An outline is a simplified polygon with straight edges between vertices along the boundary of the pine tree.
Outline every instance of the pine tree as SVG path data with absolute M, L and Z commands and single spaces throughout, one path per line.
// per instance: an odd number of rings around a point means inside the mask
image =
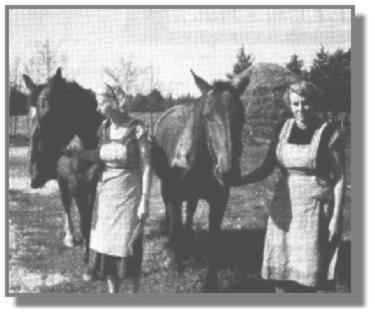
M 233 68 L 232 73 L 226 75 L 230 79 L 239 74 L 253 65 L 255 59 L 253 55 L 251 54 L 246 54 L 245 52 L 245 48 L 241 47 L 238 54 L 237 55 L 237 61 L 233 66 Z
M 316 84 L 321 92 L 321 99 L 320 103 L 324 111 L 328 111 L 336 114 L 340 112 L 345 112 L 350 113 L 351 111 L 350 107 L 351 103 L 351 49 L 345 52 L 341 49 L 336 50 L 332 55 L 322 47 L 317 54 L 309 73 L 309 79 Z
M 295 54 L 291 56 L 290 62 L 286 64 L 286 68 L 298 76 L 301 76 L 303 73 L 303 69 L 304 63 L 302 59 L 299 59 L 298 55 L 296 54 Z

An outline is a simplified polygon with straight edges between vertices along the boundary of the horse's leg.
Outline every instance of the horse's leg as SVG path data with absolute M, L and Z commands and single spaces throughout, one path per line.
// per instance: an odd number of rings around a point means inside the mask
M 178 274 L 183 271 L 182 259 L 183 261 L 183 241 L 182 236 L 183 232 L 182 219 L 181 211 L 182 205 L 182 200 L 173 200 L 168 202 L 168 208 L 170 220 L 170 227 L 169 238 L 171 247 L 174 252 L 175 256 L 175 260 L 177 267 Z
M 229 189 L 226 188 L 220 189 L 216 194 L 216 195 L 208 200 L 209 206 L 209 252 L 208 250 L 209 262 L 204 289 L 204 290 L 208 292 L 213 292 L 217 291 L 219 286 L 218 275 L 218 260 L 220 248 L 220 238 L 221 224 L 228 201 L 229 197 Z
M 186 232 L 190 235 L 192 232 L 193 221 L 193 217 L 197 207 L 198 203 L 198 198 L 191 198 L 187 200 L 186 207 L 186 217 L 185 228 Z
M 95 181 L 91 181 L 88 186 L 88 193 L 87 202 L 88 202 L 86 218 L 87 220 L 83 226 L 83 230 L 86 234 L 85 243 L 85 257 L 86 261 L 88 261 L 90 253 L 90 240 L 91 230 L 93 211 L 96 199 L 97 187 L 97 182 Z
M 84 260 L 87 264 L 89 257 L 89 250 L 90 236 L 92 209 L 92 205 L 90 202 L 90 189 L 88 184 L 82 182 L 78 182 L 74 195 L 80 216 L 80 227 L 81 233 L 83 237 L 85 246 L 85 253 Z
M 193 242 L 193 218 L 198 202 L 198 198 L 189 198 L 186 202 L 186 218 L 182 233 L 181 234 L 181 239 L 183 254 L 186 258 L 189 256 L 192 250 Z
M 58 182 L 62 201 L 65 212 L 65 219 L 64 228 L 65 234 L 64 241 L 64 245 L 68 247 L 73 247 L 74 245 L 73 240 L 73 236 L 74 230 L 73 223 L 71 217 L 71 204 L 72 198 L 71 191 L 68 184 L 67 180 L 60 178 L 58 178 Z
M 17 131 L 18 119 L 18 115 L 16 115 L 15 118 L 14 133 L 15 137 L 17 135 Z
M 179 246 L 180 238 L 182 230 L 182 217 L 181 213 L 182 201 L 175 200 L 171 200 L 167 202 L 167 208 L 169 216 L 170 222 L 169 237 L 171 245 L 173 249 L 177 248 Z
M 171 226 L 171 222 L 170 215 L 171 211 L 169 209 L 168 199 L 167 186 L 165 183 L 165 181 L 162 181 L 160 182 L 161 186 L 161 193 L 165 208 L 165 231 L 169 236 Z
M 10 124 L 9 128 L 10 132 L 10 135 L 13 136 L 14 128 L 13 129 L 14 125 L 14 116 L 10 116 Z

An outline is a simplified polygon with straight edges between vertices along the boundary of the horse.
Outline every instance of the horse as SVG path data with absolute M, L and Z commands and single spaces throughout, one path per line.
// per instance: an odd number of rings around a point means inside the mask
M 28 100 L 27 95 L 20 91 L 17 87 L 18 86 L 12 86 L 11 88 L 10 86 L 9 97 L 9 118 L 10 116 L 9 129 L 10 135 L 14 135 L 13 136 L 17 135 L 18 117 L 21 116 L 25 116 L 29 114 L 29 108 L 27 100 Z
M 32 121 L 30 144 L 30 155 L 29 170 L 32 188 L 41 188 L 50 180 L 57 180 L 65 213 L 65 222 L 64 226 L 65 236 L 63 242 L 65 246 L 70 247 L 80 243 L 82 239 L 75 239 L 71 211 L 72 198 L 73 196 L 80 215 L 80 228 L 85 247 L 84 260 L 86 264 L 89 256 L 89 246 L 92 212 L 95 199 L 97 184 L 101 166 L 79 159 L 64 155 L 64 151 L 68 145 L 90 150 L 96 148 L 98 144 L 97 130 L 103 118 L 97 109 L 98 104 L 94 92 L 85 89 L 75 82 L 68 82 L 62 76 L 60 67 L 55 74 L 44 84 L 36 85 L 28 75 L 22 75 L 27 87 L 31 93 L 29 97 L 30 106 L 35 109 L 35 115 Z
M 244 123 L 244 110 L 240 97 L 250 81 L 250 75 L 248 71 L 236 78 L 232 82 L 216 81 L 211 85 L 191 71 L 196 84 L 203 95 L 196 101 L 189 105 L 177 105 L 167 110 L 158 120 L 155 125 L 155 131 L 151 142 L 153 168 L 160 179 L 161 187 L 161 193 L 165 206 L 170 245 L 174 251 L 178 271 L 184 270 L 182 264 L 185 234 L 192 234 L 193 216 L 200 198 L 208 202 L 209 208 L 209 244 L 210 248 L 209 261 L 204 289 L 206 291 L 216 291 L 218 287 L 218 241 L 222 219 L 228 202 L 231 184 L 239 184 L 241 179 L 240 160 L 242 149 L 241 135 Z M 186 202 L 186 221 L 184 226 L 182 220 L 182 202 Z

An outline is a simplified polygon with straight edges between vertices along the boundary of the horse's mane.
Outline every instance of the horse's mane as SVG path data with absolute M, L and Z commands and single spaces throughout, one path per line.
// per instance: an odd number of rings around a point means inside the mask
M 67 81 L 66 79 L 62 79 L 64 82 L 64 92 L 72 96 L 74 96 L 75 103 L 74 107 L 79 107 L 76 109 L 82 109 L 83 111 L 96 112 L 97 110 L 98 105 L 95 94 L 92 90 L 84 88 L 74 81 Z
M 74 127 L 78 130 L 74 131 L 78 135 L 91 147 L 95 146 L 97 139 L 97 135 L 96 133 L 101 121 L 103 120 L 103 116 L 98 112 L 98 105 L 95 93 L 92 90 L 84 88 L 74 81 L 68 81 L 64 78 L 57 79 L 53 77 L 46 82 L 46 84 L 38 86 L 36 90 L 33 98 L 37 98 L 38 94 L 42 93 L 43 89 L 50 90 L 51 98 L 58 98 L 61 107 L 60 118 L 61 122 L 70 122 L 70 127 Z
M 235 134 L 240 134 L 236 136 L 231 135 L 235 138 L 231 141 L 233 141 L 234 147 L 234 155 L 237 160 L 240 156 L 242 151 L 241 136 L 242 124 L 240 124 L 240 121 L 242 122 L 243 124 L 243 119 L 244 111 L 242 107 L 240 107 L 237 112 L 237 114 L 235 120 L 239 120 L 237 124 L 233 125 L 233 129 L 235 132 Z M 218 80 L 213 83 L 212 88 L 213 92 L 219 92 L 228 91 L 235 96 L 239 96 L 237 91 L 230 82 Z M 214 109 L 210 109 L 211 112 Z M 239 105 L 241 104 L 240 102 Z
M 80 128 L 81 132 L 84 131 L 81 137 L 85 137 L 87 143 L 90 147 L 95 145 L 97 141 L 97 131 L 101 122 L 104 118 L 98 110 L 98 105 L 95 93 L 92 90 L 84 88 L 74 81 L 70 82 L 65 80 L 65 91 L 72 96 L 72 106 L 79 119 L 81 123 Z
M 31 93 L 29 96 L 31 105 L 33 105 L 35 104 L 37 99 L 42 91 L 46 85 L 47 84 L 40 84 L 35 87 L 35 88 Z

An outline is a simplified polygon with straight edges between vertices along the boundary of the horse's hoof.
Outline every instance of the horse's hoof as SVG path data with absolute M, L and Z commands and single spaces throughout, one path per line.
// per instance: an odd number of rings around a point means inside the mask
M 209 277 L 211 278 L 206 278 L 206 280 L 205 284 L 202 289 L 203 292 L 208 293 L 215 293 L 219 291 L 219 282 L 217 277 Z
M 74 241 L 72 237 L 65 237 L 63 242 L 64 246 L 70 248 L 74 247 Z

